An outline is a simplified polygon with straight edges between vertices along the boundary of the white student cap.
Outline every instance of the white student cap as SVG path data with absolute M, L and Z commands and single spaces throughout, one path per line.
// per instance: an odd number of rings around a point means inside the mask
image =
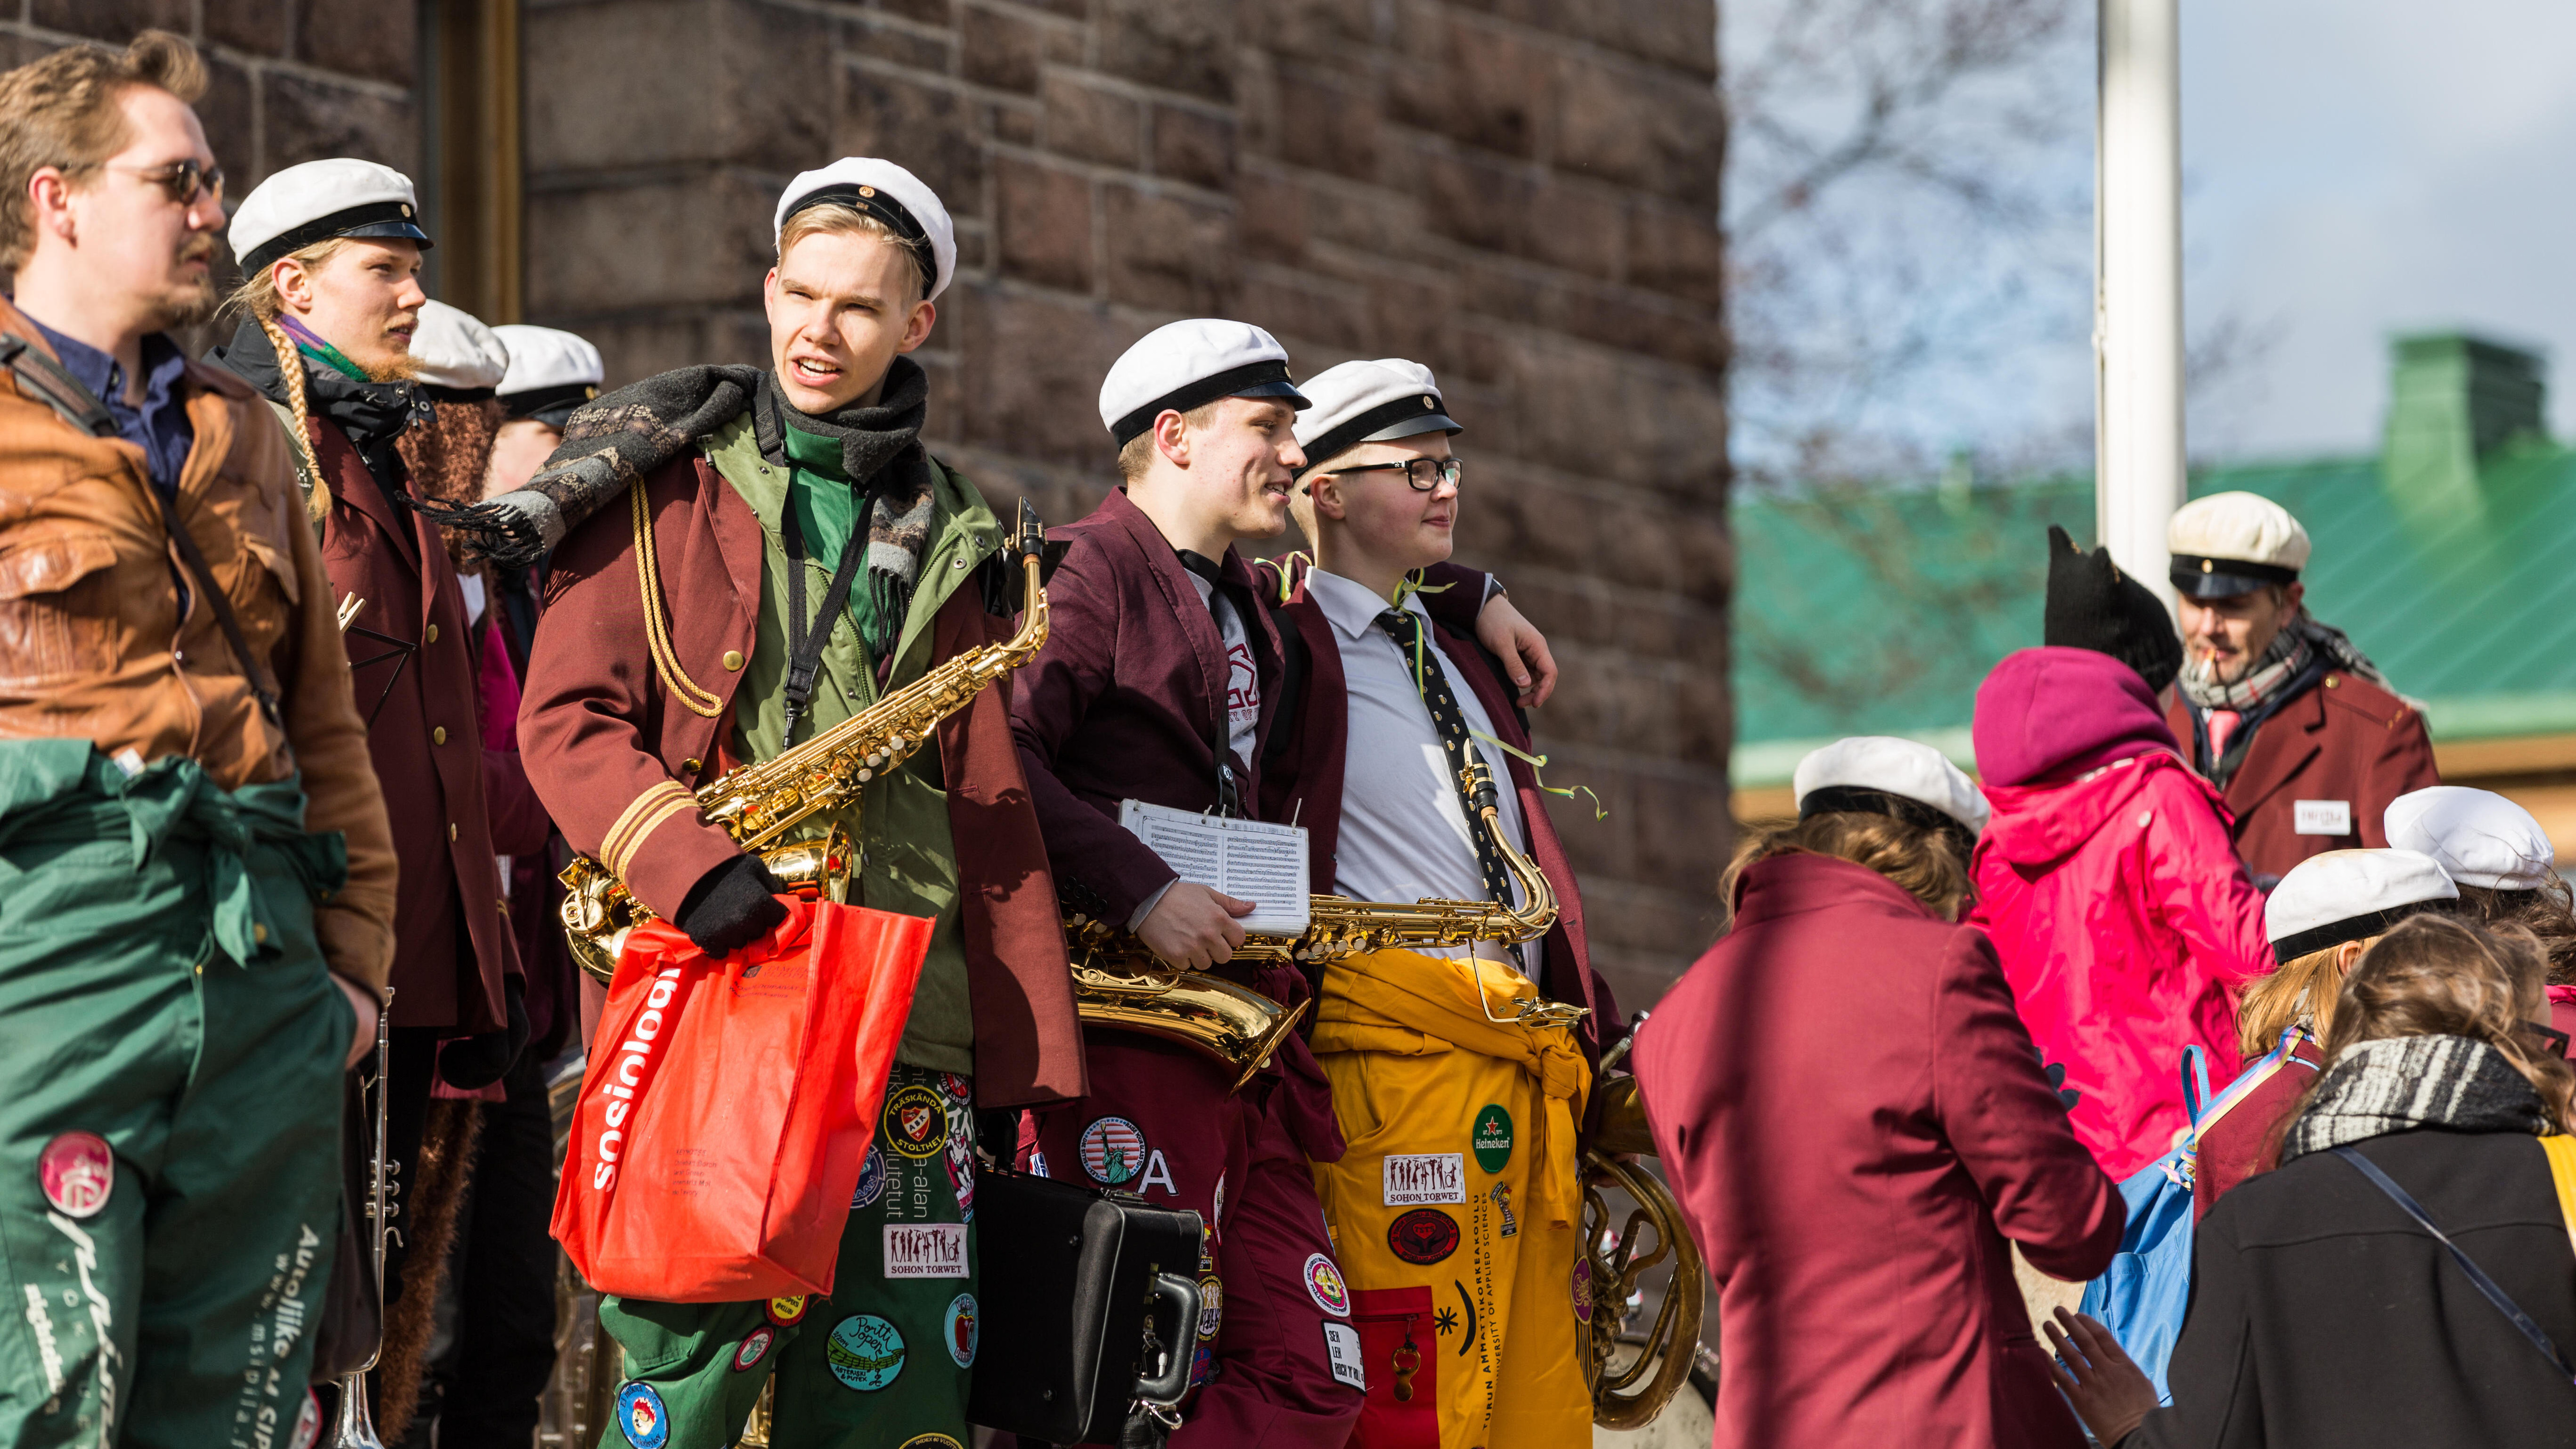
M 1185 412 L 1225 397 L 1280 397 L 1299 410 L 1311 405 L 1289 380 L 1286 351 L 1268 332 L 1254 325 L 1223 319 L 1190 319 L 1167 324 L 1138 339 L 1110 368 L 1101 387 L 1098 413 L 1119 448 L 1151 429 L 1155 418 L 1167 410 Z
M 1308 379 L 1300 388 L 1311 402 L 1296 420 L 1295 435 L 1307 458 L 1306 473 L 1362 443 L 1397 440 L 1434 431 L 1455 435 L 1463 429 L 1446 414 L 1445 404 L 1432 372 L 1421 364 L 1400 358 L 1342 362 Z
M 532 418 L 560 430 L 574 409 L 597 396 L 605 374 L 600 352 L 590 341 L 567 331 L 523 324 L 508 324 L 495 329 L 509 351 L 508 372 L 497 388 L 511 419 Z
M 384 165 L 352 158 L 333 158 L 300 163 L 272 174 L 244 198 L 231 217 L 228 235 L 245 276 L 253 276 L 278 260 L 319 242 L 342 237 L 412 240 L 425 250 L 433 244 L 418 223 L 416 194 L 411 178 Z
M 457 391 L 491 391 L 502 382 L 510 366 L 510 354 L 503 338 L 476 317 L 448 304 L 429 299 L 421 310 L 408 353 L 418 368 L 413 376 L 421 383 Z
M 789 218 L 810 207 L 832 203 L 855 208 L 887 225 L 910 248 L 928 279 L 924 299 L 935 300 L 953 279 L 956 251 L 952 218 L 934 191 L 908 170 L 884 159 L 849 156 L 820 169 L 800 173 L 781 195 L 774 217 L 773 242 L 780 237 Z
M 2543 888 L 2555 879 L 2553 846 L 2541 825 L 2528 811 L 2500 794 L 2468 787 L 2435 786 L 2398 796 L 2385 811 L 2385 831 L 2392 847 L 2424 853 L 2438 862 L 2455 883 L 2487 889 L 2526 891 Z
M 2400 919 L 2458 897 L 2457 887 L 2432 856 L 2405 849 L 2347 849 L 2322 853 L 2297 864 L 2282 878 L 2265 903 L 2266 932 L 2278 965 L 2350 941 L 2379 935 Z
M 1866 736 L 1842 739 L 1807 754 L 1795 768 L 1793 786 L 1801 817 L 1832 810 L 1861 810 L 1913 819 L 1919 824 L 1937 825 L 1876 797 L 1891 797 L 1926 808 L 1965 830 L 1971 838 L 1983 831 L 1991 813 L 1990 805 L 1966 775 L 1935 748 L 1906 738 Z
M 2229 491 L 2193 500 L 2174 513 L 2168 526 L 2171 582 L 2181 595 L 2194 598 L 2222 598 L 2250 593 L 2266 585 L 2294 583 L 2310 557 L 2310 539 L 2301 524 L 2281 505 L 2251 492 Z

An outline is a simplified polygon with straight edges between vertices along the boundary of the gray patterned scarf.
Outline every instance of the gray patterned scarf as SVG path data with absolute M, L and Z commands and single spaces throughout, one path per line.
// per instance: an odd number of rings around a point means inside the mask
M 2551 1130 L 2539 1098 L 2529 1081 L 2490 1045 L 2464 1036 L 2437 1035 L 2374 1039 L 2348 1047 L 2324 1075 L 2311 1100 L 2283 1138 L 2281 1160 L 2423 1126 L 2469 1132 L 2508 1132 L 2541 1135 Z
M 2341 631 L 2316 620 L 2303 609 L 2276 634 L 2264 653 L 2236 680 L 2222 680 L 2212 662 L 2188 654 L 2178 680 L 2182 693 L 2202 710 L 2223 709 L 2251 715 L 2302 677 L 2320 651 L 2332 664 L 2385 689 L 2386 677 Z

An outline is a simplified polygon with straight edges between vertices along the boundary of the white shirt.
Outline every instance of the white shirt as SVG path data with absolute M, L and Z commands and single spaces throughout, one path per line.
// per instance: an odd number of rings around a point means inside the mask
M 1470 828 L 1439 734 L 1415 684 L 1411 658 L 1375 620 L 1390 606 L 1366 586 L 1317 568 L 1306 573 L 1306 591 L 1334 627 L 1345 677 L 1348 730 L 1332 889 L 1357 900 L 1406 903 L 1425 897 L 1482 901 L 1488 897 Z M 1421 620 L 1425 666 L 1441 669 L 1497 786 L 1498 815 L 1508 840 L 1526 854 L 1528 840 L 1518 792 L 1512 785 L 1507 754 L 1490 740 L 1497 732 L 1478 695 L 1433 640 L 1431 623 L 1416 597 L 1407 597 L 1405 608 Z M 1527 975 L 1540 979 L 1542 941 L 1523 945 Z M 1503 960 L 1499 946 L 1484 953 Z

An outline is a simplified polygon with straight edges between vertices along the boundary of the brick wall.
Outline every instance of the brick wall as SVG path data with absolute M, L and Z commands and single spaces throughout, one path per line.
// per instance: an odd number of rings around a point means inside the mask
M 961 266 L 926 354 L 938 447 L 999 499 L 1025 493 L 1059 521 L 1087 511 L 1113 481 L 1095 396 L 1106 366 L 1137 335 L 1179 315 L 1236 315 L 1280 334 L 1301 376 L 1351 356 L 1407 355 L 1434 367 L 1453 401 L 1471 471 L 1460 557 L 1496 569 L 1553 638 L 1567 682 L 1536 720 L 1552 784 L 1589 786 L 1610 812 L 1597 823 L 1588 799 L 1556 812 L 1579 865 L 1598 954 L 1632 1003 L 1647 1002 L 1714 931 L 1712 884 L 1730 842 L 1724 770 L 1728 732 L 1720 240 L 1714 226 L 1722 144 L 1708 0 L 1230 3 L 1226 0 L 877 0 L 526 0 L 529 315 L 598 339 L 616 381 L 686 362 L 766 356 L 757 292 L 776 194 L 794 170 L 843 153 L 885 154 L 919 172 L 956 214 Z
M 121 43 L 143 28 L 167 29 L 198 41 L 208 60 L 211 84 L 197 107 L 214 152 L 227 173 L 227 196 L 237 200 L 271 172 L 303 161 L 339 155 L 361 156 L 416 174 L 423 148 L 416 95 L 416 25 L 414 0 L 0 0 L 0 68 L 23 64 L 70 40 L 83 39 Z

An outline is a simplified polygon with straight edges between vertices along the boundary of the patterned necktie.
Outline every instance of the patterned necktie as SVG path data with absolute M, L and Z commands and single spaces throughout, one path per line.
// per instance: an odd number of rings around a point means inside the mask
M 1473 748 L 1466 720 L 1443 670 L 1423 639 L 1420 618 L 1408 610 L 1381 611 L 1375 622 L 1394 639 L 1415 677 L 1418 690 L 1444 746 L 1453 790 L 1457 793 L 1489 899 L 1509 909 L 1517 901 L 1512 880 L 1494 836 L 1482 827 L 1481 804 L 1467 789 L 1466 772 L 1470 763 L 1482 763 Z M 1507 947 L 1515 964 L 1526 966 L 1520 945 Z

